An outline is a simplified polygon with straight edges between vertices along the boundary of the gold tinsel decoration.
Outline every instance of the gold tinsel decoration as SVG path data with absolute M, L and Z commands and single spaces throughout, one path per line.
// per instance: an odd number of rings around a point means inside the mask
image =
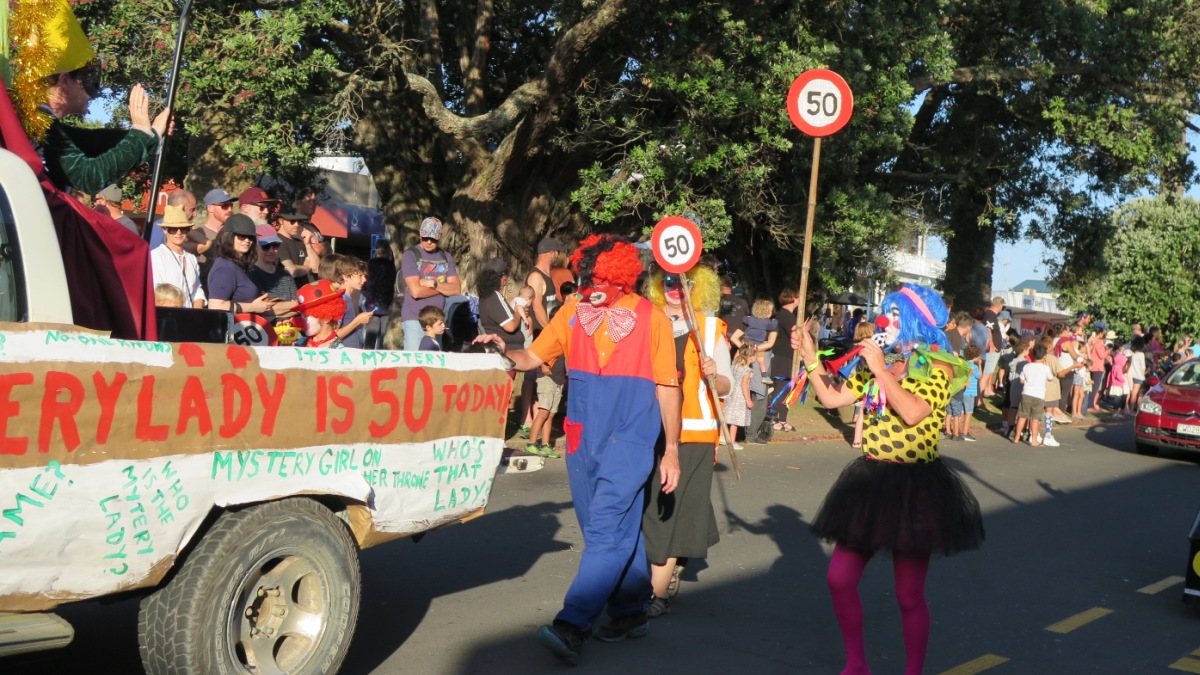
M 53 116 L 38 108 L 48 102 L 44 78 L 54 73 L 71 46 L 64 44 L 64 10 L 69 16 L 70 23 L 76 20 L 64 0 L 17 0 L 11 4 L 10 32 L 13 54 L 11 71 L 13 80 L 8 88 L 16 110 L 29 137 L 36 142 L 43 139 L 53 120 Z

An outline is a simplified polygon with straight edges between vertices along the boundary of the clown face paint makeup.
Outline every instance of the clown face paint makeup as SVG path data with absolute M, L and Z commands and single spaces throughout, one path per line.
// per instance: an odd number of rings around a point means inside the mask
M 605 283 L 595 283 L 580 290 L 584 300 L 596 307 L 607 307 L 618 301 L 624 295 L 624 291 L 621 287 Z
M 681 306 L 683 302 L 683 291 L 680 278 L 676 275 L 665 275 L 663 278 L 664 297 L 667 304 L 676 307 Z
M 898 308 L 894 307 L 888 314 L 879 316 L 875 319 L 876 331 L 872 338 L 883 350 L 887 350 L 895 345 L 899 337 L 900 327 L 900 313 Z
M 304 334 L 309 337 L 316 335 L 321 329 L 321 325 L 320 320 L 314 317 L 306 316 L 304 319 Z

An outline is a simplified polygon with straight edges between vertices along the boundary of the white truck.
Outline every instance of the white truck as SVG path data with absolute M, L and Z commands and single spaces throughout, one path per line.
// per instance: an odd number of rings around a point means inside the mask
M 353 635 L 360 602 L 358 550 L 482 514 L 502 455 L 505 421 L 512 385 L 497 355 L 294 348 L 118 340 L 73 324 L 62 258 L 40 185 L 24 160 L 0 149 L 0 655 L 63 646 L 74 630 L 51 610 L 60 604 L 131 591 L 142 592 L 138 634 L 143 665 L 148 673 L 336 673 Z

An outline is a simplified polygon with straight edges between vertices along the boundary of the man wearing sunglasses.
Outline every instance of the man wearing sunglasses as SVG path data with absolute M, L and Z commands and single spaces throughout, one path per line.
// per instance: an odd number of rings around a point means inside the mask
M 161 110 L 151 121 L 149 113 L 149 96 L 140 84 L 133 86 L 129 97 L 130 129 L 88 129 L 67 124 L 62 120 L 71 115 L 86 116 L 91 99 L 99 95 L 102 88 L 99 65 L 92 63 L 76 69 L 51 75 L 46 78 L 47 104 L 41 109 L 54 117 L 41 148 L 49 176 L 59 187 L 77 189 L 87 194 L 96 194 L 110 184 L 118 183 L 134 169 L 152 158 L 159 141 L 168 131 L 170 109 Z

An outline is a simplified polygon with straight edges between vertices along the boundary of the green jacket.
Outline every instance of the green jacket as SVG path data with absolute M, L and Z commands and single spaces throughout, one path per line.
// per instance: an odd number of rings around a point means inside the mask
M 61 187 L 71 187 L 85 194 L 94 195 L 109 185 L 118 183 L 134 169 L 152 158 L 159 140 L 157 134 L 148 134 L 138 130 L 94 129 L 74 127 L 57 120 L 52 123 L 43 143 L 44 161 L 50 178 Z

